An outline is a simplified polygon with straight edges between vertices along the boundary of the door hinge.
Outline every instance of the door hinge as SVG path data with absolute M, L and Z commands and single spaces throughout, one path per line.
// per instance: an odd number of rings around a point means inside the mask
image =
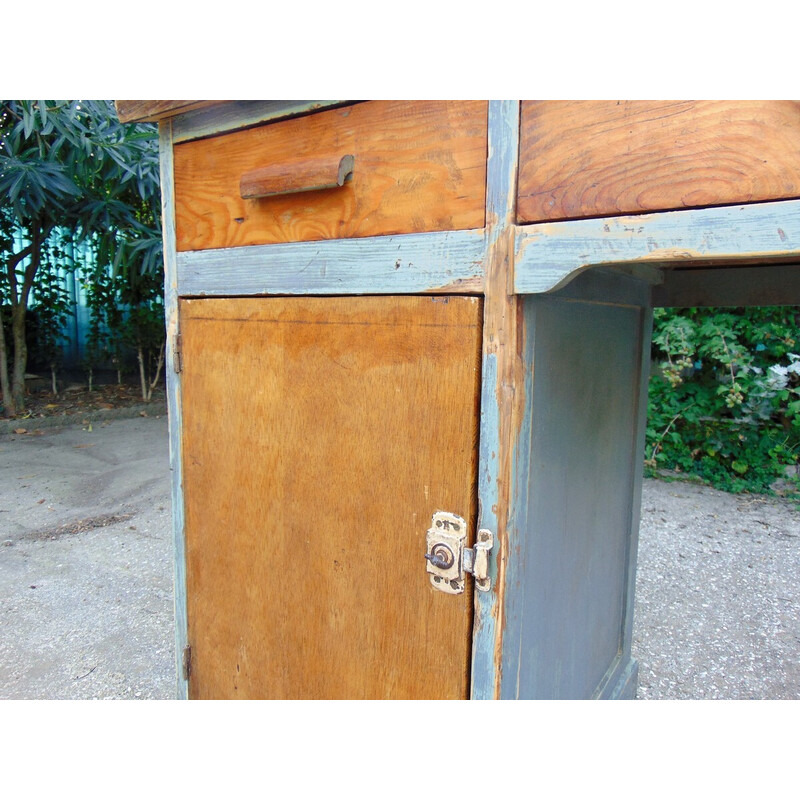
M 180 373 L 182 370 L 182 334 L 175 334 L 173 341 L 173 365 L 175 373 Z
M 465 548 L 467 528 L 466 521 L 458 515 L 440 511 L 433 514 L 431 527 L 427 532 L 426 538 L 427 550 L 424 556 L 428 563 L 426 568 L 433 586 L 446 593 L 459 594 L 463 592 L 465 584 L 465 572 L 473 574 L 477 590 L 485 592 L 491 590 L 491 579 L 489 575 L 489 553 L 493 546 L 493 534 L 485 529 L 479 529 L 474 548 Z
M 191 673 L 191 646 L 187 645 L 183 650 L 182 657 L 182 675 L 184 681 L 188 681 Z

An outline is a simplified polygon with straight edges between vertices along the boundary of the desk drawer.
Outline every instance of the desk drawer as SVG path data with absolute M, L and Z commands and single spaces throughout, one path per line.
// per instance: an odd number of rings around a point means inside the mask
M 487 142 L 487 102 L 433 102 L 371 101 L 216 137 L 177 145 L 174 149 L 177 249 L 183 251 L 248 245 L 479 228 L 484 225 Z M 352 176 L 338 186 L 334 168 L 344 156 L 354 156 Z M 260 185 L 269 196 L 251 198 L 253 184 Z M 332 181 L 318 176 L 334 164 Z
M 787 101 L 528 101 L 522 103 L 518 200 L 518 223 L 529 223 L 749 203 L 800 197 L 800 103 Z

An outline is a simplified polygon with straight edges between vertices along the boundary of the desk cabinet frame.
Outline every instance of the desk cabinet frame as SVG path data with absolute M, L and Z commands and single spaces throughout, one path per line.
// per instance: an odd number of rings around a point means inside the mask
M 557 223 L 515 224 L 515 203 L 519 153 L 520 104 L 516 101 L 489 101 L 485 229 L 176 253 L 175 239 L 172 152 L 173 143 L 320 107 L 320 102 L 292 105 L 264 104 L 218 114 L 209 108 L 159 122 L 164 230 L 165 291 L 175 567 L 176 648 L 179 661 L 177 695 L 185 699 L 188 687 L 183 662 L 187 646 L 185 549 L 181 459 L 181 392 L 178 317 L 178 297 L 443 293 L 484 294 L 484 310 L 478 489 L 480 527 L 494 531 L 496 545 L 490 557 L 491 593 L 476 592 L 471 687 L 472 699 L 523 697 L 631 697 L 635 695 L 637 666 L 631 655 L 632 622 L 652 310 L 655 305 L 800 304 L 800 200 Z M 613 342 L 631 341 L 624 368 L 631 399 L 619 413 L 610 401 L 603 408 L 624 440 L 615 515 L 626 520 L 624 534 L 616 543 L 625 559 L 604 590 L 619 606 L 617 646 L 599 673 L 599 661 L 584 668 L 566 662 L 554 664 L 545 650 L 555 642 L 538 639 L 543 618 L 557 619 L 564 609 L 536 596 L 537 562 L 537 534 L 530 526 L 561 524 L 545 509 L 543 522 L 531 476 L 536 470 L 531 442 L 555 425 L 566 449 L 571 448 L 569 408 L 555 422 L 552 414 L 561 397 L 533 402 L 551 359 L 558 360 L 558 340 L 543 335 L 562 310 L 577 308 L 587 330 L 617 329 Z M 579 505 L 593 502 L 591 487 L 577 486 L 571 501 Z M 539 680 L 536 676 L 545 670 L 565 673 L 566 678 Z M 568 642 L 559 657 L 570 659 Z M 583 551 L 578 540 L 573 556 Z

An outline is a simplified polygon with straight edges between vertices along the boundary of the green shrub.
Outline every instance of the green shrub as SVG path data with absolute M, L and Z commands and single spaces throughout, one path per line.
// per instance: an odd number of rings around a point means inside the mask
M 694 475 L 718 488 L 728 491 L 770 492 L 777 479 L 787 479 L 787 467 L 797 464 L 800 453 L 800 353 L 799 310 L 793 306 L 743 309 L 659 309 L 655 312 L 645 462 L 646 474 L 654 475 L 666 469 Z M 788 486 L 796 491 L 800 486 L 796 477 L 789 477 Z

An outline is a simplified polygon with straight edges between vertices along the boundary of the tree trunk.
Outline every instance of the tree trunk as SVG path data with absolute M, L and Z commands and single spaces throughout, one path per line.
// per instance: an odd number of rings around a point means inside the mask
M 149 400 L 147 388 L 148 384 L 145 367 L 143 348 L 140 344 L 137 349 L 137 355 L 139 366 L 140 378 L 142 397 L 145 402 Z
M 0 329 L 0 386 L 2 390 L 4 410 L 4 415 L 8 417 L 14 417 L 21 409 L 18 405 L 14 390 L 14 374 L 9 373 L 9 349 L 5 337 L 5 331 Z M 4 277 L 7 283 L 7 289 L 11 306 L 12 332 L 12 341 L 14 345 L 14 359 L 16 363 L 16 336 L 14 335 L 15 313 L 19 304 L 17 267 L 19 263 L 33 252 L 34 247 L 32 243 L 19 252 L 9 254 L 5 267 L 6 273 Z M 23 369 L 23 391 L 24 389 L 24 367 Z M 27 294 L 24 301 L 27 303 Z
M 15 413 L 19 413 L 25 409 L 25 378 L 27 363 L 27 345 L 25 339 L 26 303 L 20 303 L 12 309 L 12 335 L 14 346 L 14 360 L 12 374 L 12 384 L 11 388 L 12 400 L 15 407 Z
M 155 373 L 151 380 L 147 372 L 146 361 L 144 349 L 140 344 L 137 350 L 137 356 L 139 363 L 142 394 L 143 399 L 147 402 L 151 401 L 154 389 L 158 383 L 160 375 L 165 359 L 165 342 L 162 340 L 156 364 Z
M 25 378 L 27 363 L 27 347 L 25 339 L 25 328 L 28 300 L 41 259 L 41 246 L 49 233 L 51 227 L 43 228 L 38 220 L 30 224 L 31 244 L 18 253 L 13 255 L 7 264 L 7 272 L 10 291 L 11 307 L 12 339 L 14 347 L 14 359 L 12 371 L 10 392 L 12 409 L 11 414 L 18 414 L 25 410 Z M 31 259 L 23 271 L 21 284 L 16 271 L 17 265 L 28 255 Z
M 11 391 L 11 385 L 9 379 L 7 350 L 5 338 L 5 333 L 2 326 L 2 319 L 0 316 L 0 389 L 2 392 L 2 399 L 4 411 L 4 416 L 9 417 L 14 416 L 16 412 Z

